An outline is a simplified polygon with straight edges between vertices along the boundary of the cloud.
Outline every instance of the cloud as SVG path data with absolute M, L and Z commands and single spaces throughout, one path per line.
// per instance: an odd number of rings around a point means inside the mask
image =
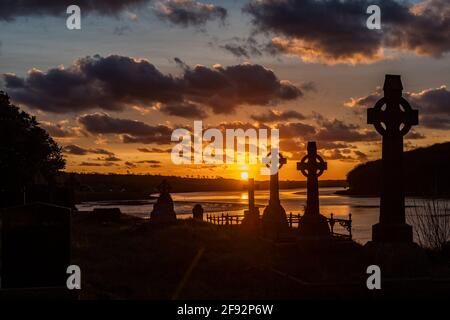
M 78 137 L 84 135 L 84 134 L 80 128 L 76 127 L 70 127 L 66 125 L 66 121 L 63 121 L 58 123 L 54 123 L 46 121 L 39 121 L 39 126 L 41 127 L 49 133 L 49 135 L 55 138 L 69 138 Z
M 171 144 L 171 136 L 173 129 L 165 125 L 158 125 L 152 126 L 139 121 L 117 118 L 112 117 L 105 113 L 95 113 L 81 116 L 78 118 L 78 122 L 84 127 L 87 132 L 94 134 L 115 134 L 120 135 L 124 143 L 142 143 Z
M 228 13 L 225 8 L 211 4 L 208 4 L 192 0 L 167 0 L 163 1 L 158 1 L 155 6 L 154 12 L 161 20 L 169 22 L 174 25 L 178 25 L 183 27 L 187 27 L 191 26 L 198 27 L 204 26 L 209 21 L 218 20 L 223 24 L 227 17 Z
M 225 51 L 226 51 L 239 58 L 249 58 L 253 56 L 260 56 L 266 52 L 266 48 L 257 42 L 255 38 L 251 37 L 245 38 L 234 37 L 232 40 L 224 44 L 218 46 Z
M 450 129 L 450 92 L 445 85 L 443 85 L 437 88 L 432 88 L 416 92 L 406 92 L 402 95 L 411 103 L 412 107 L 418 109 L 420 118 L 419 125 L 426 128 L 446 130 Z M 364 97 L 352 98 L 344 104 L 362 114 L 368 108 L 373 107 L 376 102 L 383 96 L 382 88 L 377 88 L 374 92 Z M 418 137 L 416 132 L 415 138 Z
M 350 124 L 345 123 L 341 120 L 336 119 L 332 120 L 324 119 L 319 121 L 321 126 L 316 135 L 316 139 L 320 141 L 347 142 L 352 142 L 371 141 L 379 139 L 378 134 L 373 130 L 369 130 L 369 131 L 361 129 L 358 125 Z
M 257 115 L 252 114 L 251 117 L 254 120 L 261 122 L 270 122 L 285 121 L 293 119 L 299 120 L 303 120 L 307 118 L 302 114 L 294 110 L 282 111 L 273 110 L 269 110 L 267 113 L 263 114 L 255 114 Z
M 106 155 L 112 157 L 115 155 L 114 153 L 104 149 L 83 148 L 77 145 L 71 144 L 73 145 L 67 145 L 62 148 L 63 152 L 67 154 L 76 155 L 82 155 L 93 154 Z
M 136 162 L 138 163 L 153 164 L 160 164 L 161 162 L 162 161 L 154 160 L 144 160 Z
M 123 0 L 119 1 L 103 0 L 79 0 L 75 1 L 69 0 L 22 0 L 18 1 L 0 1 L 0 20 L 4 20 L 8 21 L 20 16 L 40 16 L 44 15 L 57 16 L 65 16 L 67 7 L 73 4 L 77 5 L 81 8 L 83 13 L 92 13 L 111 16 L 116 16 L 127 9 L 136 7 L 150 2 L 150 0 Z
M 256 32 L 272 35 L 271 43 L 273 52 L 293 54 L 308 62 L 322 62 L 330 64 L 343 63 L 370 63 L 385 59 L 384 49 L 390 49 L 396 52 L 409 51 L 421 55 L 439 57 L 450 50 L 450 7 L 447 0 L 424 0 L 418 3 L 390 0 L 349 0 L 345 1 L 329 0 L 252 0 L 243 8 L 244 12 L 250 15 L 252 23 Z M 382 30 L 369 30 L 366 25 L 366 21 L 369 16 L 365 12 L 370 5 L 378 5 L 382 13 L 381 19 Z
M 117 166 L 119 165 L 113 162 L 106 162 L 102 163 L 92 162 L 82 162 L 78 165 L 80 166 L 91 167 L 104 167 Z
M 176 116 L 191 119 L 205 119 L 208 115 L 203 109 L 203 108 L 196 104 L 187 101 L 183 101 L 185 102 L 166 104 L 162 105 L 157 109 L 161 112 L 167 115 Z
M 169 153 L 173 150 L 170 148 L 166 149 L 154 148 L 138 148 L 137 150 L 144 153 Z
M 100 157 L 96 159 L 96 160 L 108 162 L 115 162 L 122 161 L 121 159 L 113 155 L 110 155 L 106 157 Z
M 162 109 L 169 113 L 191 117 L 191 113 L 186 112 L 186 106 L 192 108 L 196 115 L 205 116 L 201 106 L 207 107 L 217 114 L 228 114 L 234 112 L 239 106 L 248 105 L 272 106 L 284 101 L 294 100 L 303 96 L 303 89 L 285 80 L 279 80 L 273 71 L 257 64 L 241 64 L 224 67 L 216 65 L 212 68 L 198 65 L 193 68 L 185 67 L 181 76 L 177 77 L 160 72 L 153 64 L 146 60 L 114 55 L 103 57 L 97 55 L 79 59 L 72 65 L 67 68 L 61 67 L 49 69 L 45 72 L 32 68 L 26 77 L 22 78 L 10 73 L 3 74 L 6 90 L 16 103 L 21 103 L 33 109 L 56 113 L 74 113 L 94 109 L 102 109 L 108 111 L 121 111 L 128 107 L 152 107 L 156 102 L 166 106 Z

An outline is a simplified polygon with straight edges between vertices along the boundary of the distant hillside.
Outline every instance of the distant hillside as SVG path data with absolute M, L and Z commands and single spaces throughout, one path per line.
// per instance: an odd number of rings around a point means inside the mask
M 150 175 L 101 174 L 79 174 L 63 173 L 63 180 L 66 180 L 70 174 L 75 182 L 75 187 L 78 201 L 110 200 L 139 199 L 147 198 L 151 193 L 155 193 L 157 185 L 164 179 L 168 181 L 172 187 L 172 192 L 220 191 L 239 191 L 245 189 L 245 182 L 241 180 L 219 178 L 215 179 L 201 178 L 188 178 L 172 176 Z M 285 189 L 299 188 L 307 186 L 305 181 L 280 181 L 280 188 Z M 320 182 L 320 186 L 325 187 L 344 187 L 348 185 L 345 180 L 325 180 Z M 257 181 L 254 186 L 258 189 L 268 189 L 269 185 L 269 181 Z
M 450 142 L 440 144 L 436 144 L 429 147 L 412 150 L 404 153 L 404 187 L 407 195 L 428 196 L 450 196 Z M 381 183 L 381 160 L 376 160 L 357 166 L 347 174 L 347 181 L 349 185 L 349 189 L 345 194 L 358 195 L 367 195 L 374 196 L 379 195 Z

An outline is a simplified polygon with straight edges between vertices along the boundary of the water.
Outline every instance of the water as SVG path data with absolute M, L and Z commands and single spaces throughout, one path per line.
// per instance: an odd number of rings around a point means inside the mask
M 348 218 L 348 214 L 351 213 L 353 222 L 352 227 L 353 238 L 360 243 L 365 243 L 371 239 L 371 226 L 378 222 L 379 210 L 379 198 L 372 198 L 352 197 L 340 195 L 336 195 L 334 192 L 343 188 L 320 188 L 320 203 L 321 213 L 328 217 L 333 213 L 335 218 Z M 175 209 L 179 218 L 186 218 L 191 217 L 192 209 L 195 204 L 201 203 L 206 213 L 214 213 L 221 214 L 222 212 L 233 213 L 242 213 L 247 206 L 247 195 L 246 191 L 239 192 L 235 191 L 223 192 L 207 192 L 173 193 L 172 197 L 174 201 Z M 115 201 L 114 203 L 108 202 L 90 202 L 82 203 L 76 207 L 80 210 L 91 210 L 96 207 L 119 207 L 123 213 L 147 219 L 152 210 L 155 200 L 144 200 L 137 204 L 133 202 Z M 303 213 L 303 209 L 306 204 L 306 188 L 296 189 L 280 190 L 280 196 L 281 202 L 287 213 Z M 269 190 L 258 191 L 255 191 L 255 199 L 256 205 L 263 207 L 267 204 L 269 196 Z M 408 207 L 414 203 L 414 199 L 407 199 L 406 204 Z M 407 211 L 412 209 L 407 208 Z

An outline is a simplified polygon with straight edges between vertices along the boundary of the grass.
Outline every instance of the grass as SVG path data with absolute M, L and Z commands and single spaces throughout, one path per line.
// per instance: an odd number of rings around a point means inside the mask
M 367 276 L 365 272 L 367 266 L 361 246 L 353 242 L 332 242 L 318 246 L 304 243 L 277 244 L 263 240 L 257 236 L 245 233 L 236 227 L 222 227 L 191 220 L 182 220 L 172 225 L 158 226 L 150 224 L 148 220 L 125 216 L 115 222 L 103 222 L 91 219 L 87 214 L 77 214 L 73 220 L 73 263 L 78 264 L 82 272 L 82 282 L 81 299 L 171 299 L 175 297 L 179 299 L 279 299 L 318 298 L 361 298 L 368 294 L 365 284 Z

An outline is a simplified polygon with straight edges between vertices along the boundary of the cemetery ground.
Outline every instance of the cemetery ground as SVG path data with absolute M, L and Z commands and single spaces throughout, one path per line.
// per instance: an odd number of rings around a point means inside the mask
M 81 212 L 73 215 L 72 236 L 72 262 L 80 266 L 82 274 L 82 287 L 79 299 L 304 299 L 320 299 L 324 298 L 353 299 L 396 297 L 445 298 L 449 291 L 450 267 L 448 263 L 449 256 L 430 256 L 432 279 L 419 279 L 382 281 L 382 290 L 368 290 L 366 284 L 367 277 L 366 270 L 368 265 L 362 245 L 349 241 L 334 241 L 320 246 L 296 242 L 272 242 L 244 232 L 236 226 L 218 226 L 188 219 L 165 225 L 155 225 L 146 220 L 124 215 L 117 221 L 101 221 Z

